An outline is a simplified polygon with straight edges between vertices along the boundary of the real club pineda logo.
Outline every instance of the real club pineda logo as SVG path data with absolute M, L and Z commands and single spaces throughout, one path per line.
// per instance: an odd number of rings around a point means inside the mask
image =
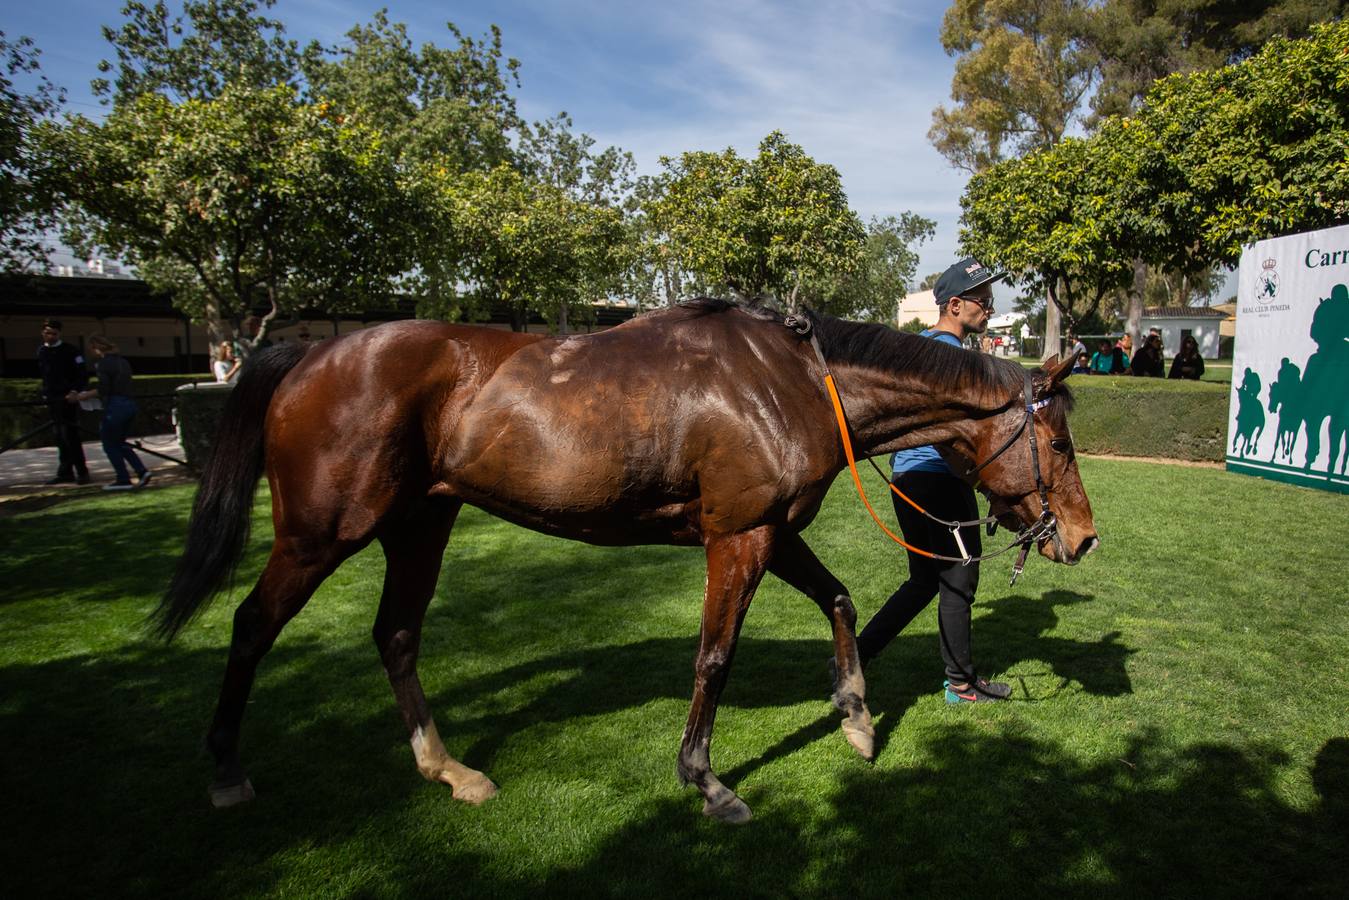
M 1275 268 L 1277 263 L 1275 259 L 1267 259 L 1262 262 L 1262 272 L 1257 275 L 1255 297 L 1256 302 L 1263 304 L 1269 303 L 1276 299 L 1279 288 L 1279 279 Z

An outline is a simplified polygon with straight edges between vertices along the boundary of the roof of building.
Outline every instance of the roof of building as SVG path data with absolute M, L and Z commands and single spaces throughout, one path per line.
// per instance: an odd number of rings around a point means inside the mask
M 1217 319 L 1226 318 L 1228 314 L 1221 310 L 1209 307 L 1165 306 L 1161 307 L 1146 307 L 1143 312 L 1143 318 L 1157 319 L 1180 318 L 1192 319 L 1197 318 L 1212 318 Z

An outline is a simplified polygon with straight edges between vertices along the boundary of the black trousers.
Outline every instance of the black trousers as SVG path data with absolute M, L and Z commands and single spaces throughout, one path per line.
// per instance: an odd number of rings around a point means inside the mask
M 59 461 L 57 475 L 64 478 L 87 475 L 87 466 L 78 427 L 79 404 L 66 402 L 63 398 L 48 399 L 48 406 L 56 437 L 59 454 Z
M 971 660 L 971 611 L 980 575 L 977 562 L 965 565 L 931 559 L 908 551 L 909 577 L 865 626 L 857 641 L 859 656 L 864 664 L 881 652 L 936 596 L 940 596 L 938 612 L 941 651 L 947 677 L 954 682 L 966 682 L 976 676 Z M 908 472 L 895 477 L 895 486 L 933 515 L 946 520 L 974 520 L 980 515 L 973 489 L 952 475 L 932 472 Z M 918 548 L 953 557 L 961 556 L 950 530 L 924 516 L 891 492 L 898 521 L 905 540 Z M 981 551 L 979 526 L 967 526 L 959 531 L 970 556 L 978 556 Z

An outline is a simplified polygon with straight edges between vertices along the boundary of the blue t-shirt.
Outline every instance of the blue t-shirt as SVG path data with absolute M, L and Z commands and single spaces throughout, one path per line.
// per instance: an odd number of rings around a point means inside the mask
M 892 475 L 915 471 L 932 472 L 947 474 L 953 474 L 936 449 L 930 445 L 926 445 L 896 452 L 891 456 Z M 921 336 L 944 342 L 958 348 L 963 347 L 962 343 L 955 335 L 948 332 L 929 329 L 921 332 Z

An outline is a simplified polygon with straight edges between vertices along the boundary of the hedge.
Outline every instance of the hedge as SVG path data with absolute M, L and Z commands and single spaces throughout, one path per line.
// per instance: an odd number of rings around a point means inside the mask
M 1073 376 L 1068 383 L 1077 401 L 1070 422 L 1076 448 L 1085 453 L 1220 462 L 1225 458 L 1230 383 L 1104 376 Z
M 220 384 L 211 382 L 182 386 L 176 390 L 178 405 L 178 435 L 188 463 L 199 469 L 203 466 L 209 454 L 224 407 L 234 388 L 234 383 Z
M 133 376 L 133 389 L 140 409 L 131 427 L 130 437 L 169 433 L 174 430 L 174 391 L 178 386 L 196 381 L 211 381 L 210 375 L 174 375 Z M 40 379 L 0 379 L 0 446 L 7 445 L 22 435 L 50 421 L 46 405 L 18 405 L 36 403 L 41 400 Z M 97 411 L 82 411 L 79 416 L 84 440 L 96 439 L 101 413 Z M 56 442 L 53 431 L 47 430 L 17 446 L 25 448 L 54 446 Z

